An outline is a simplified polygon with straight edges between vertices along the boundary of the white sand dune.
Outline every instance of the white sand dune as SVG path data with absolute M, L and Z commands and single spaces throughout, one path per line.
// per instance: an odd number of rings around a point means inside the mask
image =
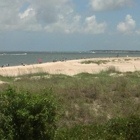
M 95 58 L 87 59 L 73 60 L 69 60 L 65 62 L 53 62 L 38 64 L 34 64 L 30 65 L 20 66 L 4 67 L 0 68 L 0 75 L 5 76 L 17 76 L 34 73 L 43 72 L 47 72 L 51 74 L 62 74 L 71 75 L 71 76 L 82 72 L 93 73 L 98 73 L 103 70 L 107 70 L 110 66 L 114 66 L 115 68 L 121 72 L 125 72 L 129 71 L 133 72 L 136 71 L 140 71 L 140 58 L 136 57 L 120 57 L 118 58 Z M 95 61 L 106 60 L 110 61 L 105 64 L 101 64 L 99 65 L 95 63 L 85 64 L 81 64 L 82 61 L 89 61 L 87 60 Z

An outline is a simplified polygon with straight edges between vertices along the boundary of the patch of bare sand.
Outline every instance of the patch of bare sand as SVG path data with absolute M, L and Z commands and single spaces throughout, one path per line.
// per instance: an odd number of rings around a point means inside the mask
M 9 82 L 0 81 L 0 84 L 4 84 Z

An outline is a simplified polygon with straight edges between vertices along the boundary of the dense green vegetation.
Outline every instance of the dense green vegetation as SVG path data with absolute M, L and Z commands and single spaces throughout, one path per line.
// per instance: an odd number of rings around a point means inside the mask
M 1 107 L 0 118 L 0 127 L 1 125 L 0 134 L 0 139 L 3 140 L 36 140 L 53 139 L 53 137 L 55 133 L 56 127 L 56 123 L 55 123 L 57 119 L 56 108 L 57 107 L 54 101 L 53 97 L 51 90 L 44 90 L 40 93 L 38 94 L 34 94 L 27 91 L 22 91 L 22 90 L 18 92 L 12 88 L 10 86 L 6 91 L 1 93 L 1 102 L 0 109 Z
M 139 135 L 140 129 L 140 117 L 130 116 L 132 117 L 122 118 L 112 119 L 108 121 L 108 122 L 103 125 L 96 124 L 82 125 L 78 125 L 73 127 L 69 129 L 70 128 L 65 128 L 61 129 L 57 132 L 56 139 L 57 140 L 65 139 L 68 140 L 101 140 L 99 139 L 104 140 L 139 140 L 140 138 L 140 133 Z
M 67 140 L 97 140 L 101 139 L 108 140 L 139 140 L 140 138 L 140 72 L 131 72 L 123 73 L 117 72 L 113 67 L 108 69 L 108 71 L 95 74 L 82 73 L 74 76 L 73 77 L 64 75 L 50 75 L 46 73 L 34 74 L 14 78 L 12 77 L 0 77 L 1 80 L 8 82 L 9 83 L 0 85 L 0 111 L 0 127 L 1 125 L 0 134 L 2 140 L 15 140 L 15 138 L 20 140 L 25 139 L 33 140 L 38 139 Z M 37 118 L 37 122 L 35 125 L 31 118 Z

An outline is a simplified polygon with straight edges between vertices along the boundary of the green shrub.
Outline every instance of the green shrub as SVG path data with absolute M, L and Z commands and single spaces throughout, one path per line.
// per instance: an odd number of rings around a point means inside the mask
M 102 133 L 103 127 L 101 125 L 95 124 L 91 124 L 93 125 L 78 125 L 74 126 L 71 128 L 62 128 L 58 130 L 56 135 L 55 140 L 93 140 L 99 138 L 99 137 Z
M 140 138 L 140 117 L 138 116 L 133 116 L 126 118 L 122 118 L 114 119 L 110 120 L 106 125 L 106 130 L 108 134 L 108 135 L 105 136 L 109 136 L 110 134 L 110 137 L 114 136 L 118 137 L 122 137 L 126 139 L 127 140 L 139 140 Z
M 0 111 L 1 109 L 0 116 L 0 139 L 3 140 L 43 140 L 48 139 L 46 140 L 52 139 L 55 133 L 56 127 L 57 113 L 56 115 L 57 104 L 56 104 L 51 90 L 42 90 L 42 93 L 36 94 L 30 93 L 25 91 L 21 91 L 17 92 L 14 88 L 9 87 L 5 92 L 1 93 L 0 94 L 0 99 L 1 97 L 0 103 Z
M 107 123 L 100 125 L 96 124 L 86 125 L 80 125 L 74 126 L 70 128 L 63 128 L 58 130 L 56 135 L 55 140 L 64 140 L 62 139 L 69 140 L 100 140 L 98 139 L 105 140 L 140 140 L 140 117 L 138 116 L 133 116 L 131 117 L 126 118 L 122 118 L 112 119 L 107 122 Z

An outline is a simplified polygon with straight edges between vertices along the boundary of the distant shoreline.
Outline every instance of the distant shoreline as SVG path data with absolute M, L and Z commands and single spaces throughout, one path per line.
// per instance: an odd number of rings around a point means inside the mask
M 0 64 L 1 68 L 3 66 L 9 65 L 10 66 L 18 66 L 22 64 L 20 63 L 31 64 L 36 64 L 38 63 L 38 59 L 41 59 L 43 63 L 46 63 L 56 61 L 62 61 L 66 59 L 67 60 L 71 60 L 89 58 L 100 58 L 117 57 L 115 56 L 124 57 L 128 56 L 133 57 L 140 57 L 140 53 L 127 53 L 115 52 L 111 53 L 107 52 L 74 52 L 7 52 L 9 53 L 3 52 L 5 53 L 0 54 Z
M 22 65 L 16 66 L 11 66 L 0 68 L 0 75 L 3 76 L 19 76 L 28 74 L 39 73 L 44 72 L 52 74 L 64 74 L 73 76 L 73 75 L 84 72 L 91 73 L 98 73 L 103 70 L 107 70 L 108 67 L 113 66 L 121 72 L 125 72 L 129 71 L 133 72 L 138 70 L 139 72 L 140 70 L 140 57 L 113 57 L 109 58 L 89 58 L 73 60 L 61 61 L 54 62 L 50 62 L 38 64 L 34 64 L 26 65 L 26 63 L 23 67 Z M 86 61 L 99 61 L 101 60 L 105 60 L 109 61 L 105 64 L 103 63 L 99 65 L 95 63 L 86 64 L 82 64 L 81 62 Z

